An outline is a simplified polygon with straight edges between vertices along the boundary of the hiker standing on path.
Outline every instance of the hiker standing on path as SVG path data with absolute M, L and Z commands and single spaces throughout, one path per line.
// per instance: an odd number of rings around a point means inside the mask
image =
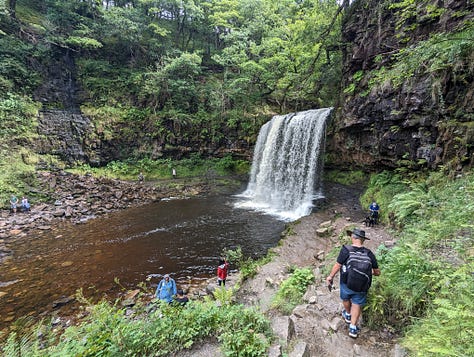
M 367 293 L 372 281 L 372 274 L 377 276 L 381 273 L 375 256 L 372 251 L 367 248 L 363 247 L 364 240 L 369 239 L 365 235 L 365 231 L 356 228 L 351 231 L 346 232 L 351 236 L 352 245 L 345 245 L 341 248 L 338 258 L 326 280 L 328 286 L 332 286 L 333 280 L 338 271 L 341 270 L 340 279 L 340 297 L 342 300 L 344 308 L 342 315 L 346 323 L 349 323 L 349 336 L 355 338 L 359 335 L 360 329 L 357 325 L 361 312 L 362 307 L 367 303 Z

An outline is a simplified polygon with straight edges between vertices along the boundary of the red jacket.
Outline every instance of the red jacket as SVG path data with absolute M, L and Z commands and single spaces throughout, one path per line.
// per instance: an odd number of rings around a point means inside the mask
M 225 263 L 218 266 L 217 271 L 217 275 L 220 280 L 225 280 L 227 276 L 229 263 L 227 262 L 225 262 Z

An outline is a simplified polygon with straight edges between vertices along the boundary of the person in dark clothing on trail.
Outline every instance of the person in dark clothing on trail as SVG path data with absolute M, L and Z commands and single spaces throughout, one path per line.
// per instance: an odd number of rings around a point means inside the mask
M 361 329 L 357 326 L 362 307 L 367 303 L 367 293 L 372 281 L 372 275 L 378 276 L 381 272 L 379 268 L 375 255 L 367 248 L 363 247 L 364 240 L 370 239 L 365 236 L 365 231 L 356 228 L 347 232 L 351 237 L 352 244 L 343 246 L 340 251 L 337 260 L 326 279 L 328 286 L 332 286 L 333 280 L 336 274 L 341 270 L 340 279 L 340 295 L 344 308 L 342 312 L 342 316 L 345 322 L 349 324 L 349 336 L 355 338 L 359 335 Z

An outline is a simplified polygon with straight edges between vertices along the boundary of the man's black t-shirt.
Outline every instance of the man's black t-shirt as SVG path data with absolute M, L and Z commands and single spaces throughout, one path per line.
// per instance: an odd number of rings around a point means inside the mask
M 343 246 L 340 251 L 337 260 L 338 263 L 342 265 L 342 267 L 340 273 L 340 282 L 346 284 L 347 284 L 347 275 L 345 267 L 346 262 L 349 257 L 349 251 L 346 246 Z M 352 246 L 355 251 L 363 250 L 367 250 L 368 252 L 367 254 L 371 260 L 373 269 L 378 269 L 378 263 L 375 256 L 371 250 L 365 247 L 360 247 Z

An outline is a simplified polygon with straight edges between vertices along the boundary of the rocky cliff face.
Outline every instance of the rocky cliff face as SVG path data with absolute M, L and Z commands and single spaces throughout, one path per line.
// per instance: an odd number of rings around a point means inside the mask
M 74 53 L 69 50 L 61 48 L 51 48 L 49 57 L 43 61 L 40 70 L 43 74 L 44 79 L 41 85 L 35 92 L 35 100 L 42 103 L 42 108 L 38 115 L 37 138 L 33 144 L 34 150 L 39 153 L 55 155 L 67 164 L 86 163 L 92 166 L 103 166 L 110 162 L 136 156 L 144 156 L 156 159 L 163 157 L 179 159 L 195 152 L 205 155 L 220 157 L 230 154 L 250 160 L 252 156 L 248 142 L 239 138 L 239 134 L 236 130 L 226 129 L 221 141 L 207 142 L 190 139 L 176 131 L 171 120 L 165 124 L 174 135 L 167 137 L 156 137 L 150 134 L 157 130 L 152 127 L 153 119 L 132 125 L 128 122 L 118 123 L 96 123 L 81 111 L 81 105 L 85 100 L 86 93 L 82 90 L 77 78 Z M 197 134 L 188 133 L 190 137 L 200 138 Z M 189 127 L 189 132 L 196 129 Z
M 346 89 L 329 133 L 328 148 L 328 165 L 340 167 L 359 167 L 372 170 L 405 166 L 412 169 L 423 167 L 435 168 L 441 165 L 447 165 L 457 170 L 474 164 L 474 71 L 471 62 L 460 59 L 455 72 L 450 67 L 442 68 L 434 73 L 420 70 L 397 86 L 387 82 L 371 84 L 370 80 L 373 76 L 373 71 L 392 66 L 396 60 L 394 56 L 400 49 L 415 46 L 436 33 L 456 31 L 473 16 L 474 3 L 468 0 L 416 1 L 414 5 L 402 8 L 393 8 L 393 4 L 402 1 L 357 0 L 349 6 L 343 26 L 343 40 L 345 44 L 343 69 L 344 77 L 342 85 Z M 474 56 L 472 52 L 466 56 L 472 61 Z

